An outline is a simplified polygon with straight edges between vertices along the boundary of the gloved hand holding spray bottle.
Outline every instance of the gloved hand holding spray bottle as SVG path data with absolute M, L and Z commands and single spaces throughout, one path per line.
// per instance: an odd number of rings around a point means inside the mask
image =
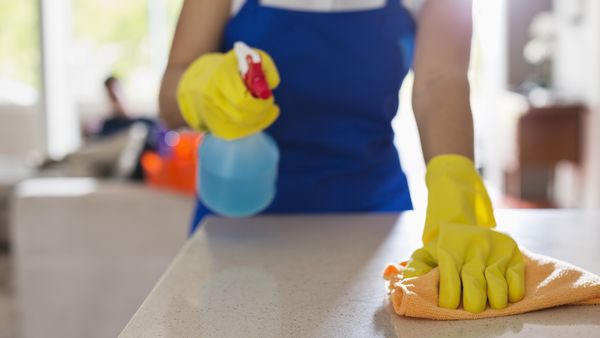
M 262 131 L 278 117 L 279 109 L 274 103 L 271 88 L 275 88 L 279 82 L 277 71 L 270 57 L 264 52 L 252 49 L 242 42 L 235 42 L 234 50 L 224 54 L 207 54 L 192 64 L 183 76 L 178 89 L 178 99 L 183 116 L 193 128 L 207 131 L 202 144 L 199 149 L 198 190 L 202 202 L 215 213 L 232 217 L 244 217 L 258 213 L 270 205 L 275 195 L 275 187 L 279 157 L 279 150 L 274 140 Z M 233 67 L 234 61 L 237 67 Z

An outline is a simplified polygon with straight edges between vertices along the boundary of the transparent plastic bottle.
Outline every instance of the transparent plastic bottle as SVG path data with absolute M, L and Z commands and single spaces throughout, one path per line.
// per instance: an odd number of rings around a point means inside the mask
M 207 133 L 199 149 L 198 184 L 201 201 L 210 209 L 218 214 L 231 217 L 243 217 L 257 214 L 269 206 L 275 196 L 279 157 L 279 151 L 275 141 L 263 131 L 249 136 L 231 141 L 224 140 Z

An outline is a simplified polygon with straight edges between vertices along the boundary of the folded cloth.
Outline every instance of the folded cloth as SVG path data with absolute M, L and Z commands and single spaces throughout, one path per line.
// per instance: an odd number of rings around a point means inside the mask
M 525 297 L 519 302 L 511 303 L 504 309 L 493 309 L 488 306 L 485 311 L 478 313 L 473 313 L 462 310 L 462 303 L 457 310 L 438 307 L 438 294 L 439 272 L 437 267 L 422 276 L 410 278 L 403 278 L 402 273 L 406 262 L 395 265 L 389 265 L 384 272 L 384 278 L 389 282 L 389 295 L 395 311 L 398 315 L 439 320 L 450 320 L 475 319 L 513 315 L 568 304 L 600 304 L 600 276 L 591 273 L 571 264 L 522 250 L 525 263 L 525 282 L 526 286 Z

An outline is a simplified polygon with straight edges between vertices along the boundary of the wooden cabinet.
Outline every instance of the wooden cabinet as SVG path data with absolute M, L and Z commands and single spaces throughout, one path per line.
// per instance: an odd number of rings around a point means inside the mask
M 579 166 L 582 159 L 583 119 L 586 109 L 580 105 L 565 105 L 561 106 L 550 106 L 538 108 L 531 107 L 518 121 L 517 136 L 518 166 L 507 172 L 506 179 L 506 191 L 508 196 L 516 201 L 516 206 L 549 207 L 555 207 L 552 190 L 556 166 L 561 162 L 566 161 Z

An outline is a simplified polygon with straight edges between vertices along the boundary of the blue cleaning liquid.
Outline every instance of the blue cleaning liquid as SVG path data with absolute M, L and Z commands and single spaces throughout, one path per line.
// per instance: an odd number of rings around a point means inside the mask
M 215 213 L 231 217 L 244 217 L 256 214 L 268 207 L 275 197 L 279 157 L 279 150 L 274 140 L 265 133 L 261 132 L 247 137 L 231 141 L 224 140 L 210 134 L 206 134 L 199 150 L 199 166 L 198 179 L 200 198 L 205 205 Z

